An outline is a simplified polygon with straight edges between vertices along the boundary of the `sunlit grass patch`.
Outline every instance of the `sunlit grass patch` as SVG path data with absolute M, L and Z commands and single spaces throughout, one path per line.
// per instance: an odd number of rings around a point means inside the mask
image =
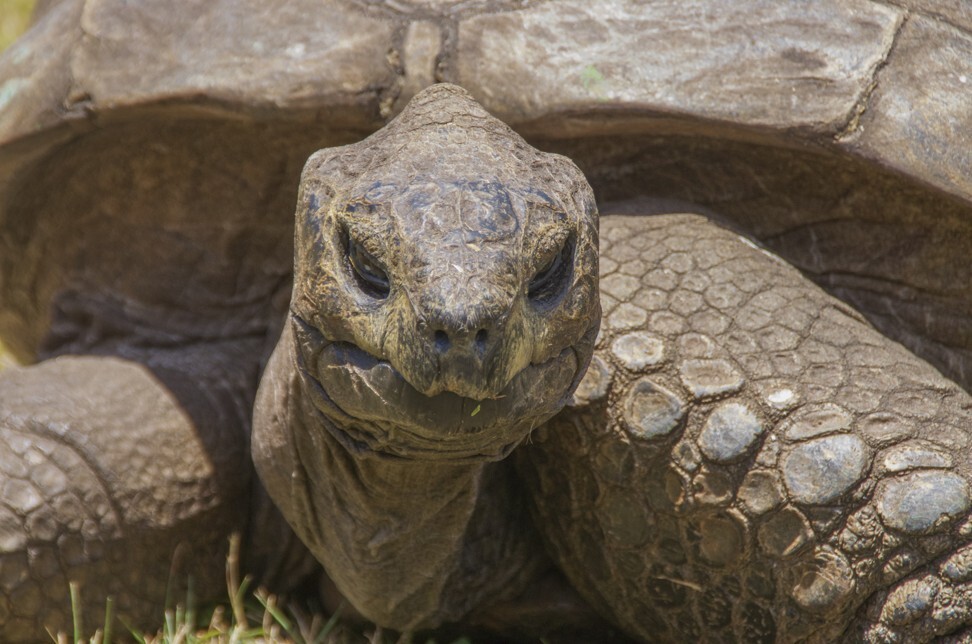
M 277 597 L 260 588 L 250 593 L 252 578 L 239 578 L 240 538 L 235 534 L 230 540 L 230 549 L 226 565 L 227 603 L 202 609 L 198 606 L 190 583 L 184 599 L 168 601 L 168 606 L 160 617 L 161 627 L 153 634 L 132 628 L 114 615 L 113 598 L 107 598 L 104 620 L 90 635 L 89 626 L 81 622 L 81 598 L 78 586 L 72 582 L 70 589 L 74 633 L 49 634 L 57 644 L 107 644 L 114 641 L 135 641 L 141 644 L 242 644 L 257 643 L 306 644 L 334 644 L 333 635 L 341 635 L 340 642 L 355 641 L 339 630 L 340 610 L 329 618 L 318 615 L 310 615 L 293 607 L 287 608 L 280 605 Z
M 119 641 L 134 641 L 140 644 L 339 644 L 365 643 L 374 644 L 412 644 L 413 638 L 390 633 L 374 626 L 367 627 L 342 622 L 340 608 L 331 616 L 308 612 L 293 605 L 285 606 L 272 594 L 261 588 L 251 592 L 252 579 L 239 575 L 240 541 L 238 534 L 230 539 L 230 549 L 226 564 L 227 601 L 220 605 L 203 608 L 198 607 L 190 584 L 185 597 L 178 601 L 172 601 L 160 619 L 162 625 L 153 635 L 130 627 L 115 616 L 112 598 L 107 599 L 103 622 L 90 634 L 89 626 L 81 623 L 81 597 L 77 585 L 72 583 L 69 590 L 74 620 L 72 633 L 49 633 L 56 644 L 106 644 Z M 473 644 L 469 638 L 462 637 L 442 644 Z M 425 640 L 423 644 L 436 644 L 435 640 Z

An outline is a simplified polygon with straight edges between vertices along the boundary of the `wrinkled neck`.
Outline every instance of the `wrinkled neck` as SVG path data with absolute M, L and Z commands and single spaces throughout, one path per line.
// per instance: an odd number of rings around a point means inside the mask
M 335 438 L 335 426 L 312 403 L 296 370 L 291 341 L 285 335 L 271 359 L 256 404 L 253 457 L 269 493 L 302 540 L 323 565 L 338 588 L 361 613 L 380 624 L 401 630 L 431 627 L 460 618 L 487 599 L 492 600 L 520 591 L 543 558 L 510 462 L 455 463 L 398 459 L 351 451 Z

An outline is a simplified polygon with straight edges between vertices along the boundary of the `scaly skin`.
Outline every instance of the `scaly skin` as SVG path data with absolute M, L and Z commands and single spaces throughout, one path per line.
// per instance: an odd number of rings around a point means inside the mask
M 258 341 L 237 341 L 173 348 L 113 347 L 120 355 L 64 356 L 0 373 L 0 642 L 43 641 L 47 630 L 71 632 L 72 616 L 68 596 L 68 581 L 80 582 L 84 624 L 93 629 L 103 623 L 106 596 L 114 596 L 117 615 L 138 628 L 157 628 L 169 583 L 177 594 L 191 574 L 197 598 L 214 598 L 224 594 L 223 570 L 229 533 L 246 529 L 251 467 L 246 447 L 249 405 L 255 382 Z
M 392 125 L 359 144 L 317 152 L 307 164 L 298 205 L 294 294 L 285 330 L 263 379 L 254 418 L 254 458 L 271 498 L 355 609 L 384 625 L 409 631 L 480 614 L 535 582 L 546 559 L 533 532 L 541 530 L 557 563 L 591 604 L 641 640 L 907 642 L 959 633 L 972 619 L 968 437 L 972 416 L 970 396 L 778 260 L 698 217 L 610 218 L 602 223 L 604 325 L 593 361 L 567 410 L 533 433 L 568 401 L 591 356 L 599 323 L 596 214 L 590 189 L 569 161 L 533 150 L 457 88 L 441 85 L 421 93 Z M 69 579 L 104 579 L 137 619 L 159 608 L 164 586 L 142 581 L 165 579 L 173 554 L 182 550 L 199 577 L 219 582 L 223 540 L 251 511 L 244 434 L 263 339 L 160 345 L 114 340 L 102 347 L 70 346 L 98 356 L 60 358 L 0 376 L 0 591 L 2 640 L 37 639 L 43 626 L 63 627 L 68 613 L 55 605 Z M 305 569 L 304 551 L 266 505 L 257 505 L 255 552 L 274 572 Z M 527 521 L 527 499 L 537 518 Z
M 363 615 L 383 625 L 407 631 L 454 621 L 484 604 L 514 597 L 547 563 L 529 521 L 510 462 L 501 462 L 533 429 L 561 409 L 584 371 L 599 321 L 596 291 L 596 214 L 590 189 L 570 160 L 534 150 L 456 87 L 441 85 L 426 90 L 388 127 L 358 144 L 317 152 L 305 166 L 297 209 L 294 293 L 287 325 L 262 382 L 254 413 L 254 459 L 267 491 L 341 591 Z M 538 279 L 546 265 L 567 256 L 550 283 Z
M 651 641 L 914 642 L 951 632 L 972 619 L 972 568 L 968 446 L 972 427 L 972 397 L 915 356 L 883 337 L 846 306 L 821 291 L 783 262 L 698 216 L 608 217 L 601 221 L 601 296 L 605 314 L 595 356 L 570 408 L 550 422 L 520 453 L 520 470 L 529 484 L 537 521 L 559 563 L 580 593 L 638 638 Z
M 264 483 L 302 539 L 324 565 L 333 583 L 359 612 L 385 626 L 406 632 L 458 621 L 481 604 L 516 597 L 548 562 L 532 525 L 510 461 L 459 463 L 390 459 L 378 454 L 357 454 L 345 448 L 331 433 L 336 431 L 329 420 L 317 413 L 305 392 L 293 360 L 292 334 L 287 330 L 270 362 L 257 401 L 254 459 Z
M 605 309 L 598 350 L 571 406 L 531 437 L 517 459 L 540 530 L 574 587 L 594 606 L 638 639 L 770 641 L 907 640 L 952 632 L 972 616 L 972 604 L 960 587 L 970 526 L 969 464 L 958 452 L 968 444 L 970 396 L 776 258 L 698 216 L 610 217 L 603 221 L 601 300 Z M 510 503 L 509 484 L 484 488 L 500 469 L 488 465 L 524 434 L 514 412 L 523 394 L 540 403 L 543 391 L 561 391 L 562 367 L 533 358 L 526 390 L 520 373 L 496 400 L 523 343 L 539 339 L 541 356 L 558 355 L 547 344 L 559 329 L 583 348 L 595 311 L 585 304 L 585 278 L 575 278 L 546 312 L 521 298 L 543 251 L 496 232 L 531 223 L 528 195 L 542 196 L 541 204 L 583 204 L 575 179 L 551 186 L 548 159 L 531 162 L 521 142 L 456 89 L 438 86 L 421 94 L 389 128 L 359 145 L 319 152 L 306 166 L 298 210 L 296 277 L 289 326 L 262 384 L 255 424 L 255 457 L 268 491 L 351 603 L 372 620 L 404 630 L 434 626 L 482 605 L 530 561 L 516 545 L 519 503 Z M 475 329 L 486 329 L 497 353 L 479 363 L 469 348 Z M 350 236 L 368 249 L 370 269 L 357 269 Z M 910 573 L 944 565 L 935 581 L 902 581 Z M 439 345 L 433 330 L 461 340 L 459 354 Z M 544 184 L 531 191 L 519 183 L 536 168 Z M 388 278 L 369 293 L 362 271 Z M 475 550 L 475 534 L 490 534 L 491 547 Z M 594 268 L 578 251 L 574 274 Z M 591 242 L 583 226 L 576 235 L 578 250 Z M 523 238 L 545 238 L 543 217 L 538 231 Z M 501 244 L 478 248 L 492 234 Z M 473 422 L 480 404 L 488 417 Z

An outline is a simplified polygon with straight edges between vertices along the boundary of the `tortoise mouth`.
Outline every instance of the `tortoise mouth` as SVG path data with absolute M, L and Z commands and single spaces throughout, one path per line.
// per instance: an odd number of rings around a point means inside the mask
M 418 391 L 387 361 L 376 357 L 350 342 L 327 340 L 318 329 L 294 315 L 295 329 L 299 338 L 296 351 L 298 367 L 316 408 L 329 420 L 325 425 L 346 447 L 356 452 L 372 452 L 387 456 L 420 460 L 480 461 L 504 459 L 532 430 L 563 408 L 576 385 L 580 363 L 575 348 L 568 347 L 546 361 L 524 367 L 495 398 L 476 400 L 448 392 L 428 396 Z

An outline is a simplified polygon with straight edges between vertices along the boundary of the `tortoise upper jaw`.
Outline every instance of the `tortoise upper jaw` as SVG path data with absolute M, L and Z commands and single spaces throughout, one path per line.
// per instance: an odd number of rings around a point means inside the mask
M 460 398 L 475 401 L 499 399 L 517 373 L 530 363 L 527 359 L 521 364 L 514 363 L 509 356 L 500 355 L 495 349 L 478 351 L 474 348 L 467 349 L 463 347 L 445 352 L 429 351 L 426 360 L 415 359 L 410 363 L 399 364 L 401 360 L 389 360 L 397 372 L 420 393 L 430 398 L 445 394 L 453 394 Z M 427 368 L 421 368 L 416 362 L 423 362 Z
M 299 338 L 295 347 L 298 372 L 315 407 L 327 420 L 327 428 L 347 447 L 358 453 L 367 452 L 412 459 L 459 461 L 502 459 L 534 429 L 562 408 L 572 392 L 582 364 L 573 348 L 568 347 L 544 363 L 528 366 L 516 374 L 502 391 L 490 398 L 476 399 L 446 391 L 429 397 L 416 389 L 387 361 L 378 359 L 351 343 L 327 341 L 318 330 L 300 321 L 295 327 Z

